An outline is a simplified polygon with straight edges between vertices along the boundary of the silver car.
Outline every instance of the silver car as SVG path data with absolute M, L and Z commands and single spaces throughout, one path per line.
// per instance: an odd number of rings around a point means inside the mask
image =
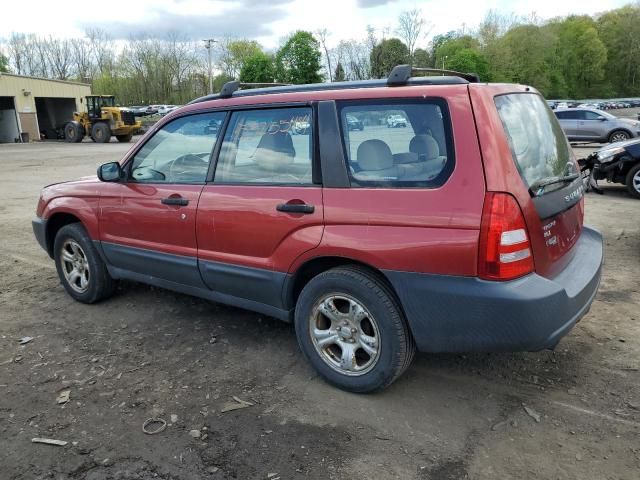
M 640 122 L 631 119 L 619 118 L 600 110 L 588 108 L 571 108 L 567 109 L 556 110 L 555 113 L 563 130 L 570 141 L 585 141 L 601 143 L 611 143 L 623 141 L 640 136 Z

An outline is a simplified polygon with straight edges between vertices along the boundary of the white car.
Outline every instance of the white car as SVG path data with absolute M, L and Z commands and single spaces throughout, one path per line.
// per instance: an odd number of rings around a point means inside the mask
M 159 114 L 163 116 L 177 109 L 179 107 L 175 105 L 159 105 L 157 106 L 156 106 L 158 110 L 158 114 Z
M 405 117 L 401 115 L 397 114 L 393 114 L 395 115 L 389 115 L 386 120 L 387 127 L 389 128 L 393 128 L 406 127 L 407 125 L 407 121 Z

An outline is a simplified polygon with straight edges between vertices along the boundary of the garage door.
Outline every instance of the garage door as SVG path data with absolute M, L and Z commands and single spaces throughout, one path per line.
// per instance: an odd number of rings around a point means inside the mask
M 74 98 L 35 97 L 35 101 L 38 123 L 41 136 L 47 139 L 51 139 L 64 138 L 63 129 L 66 123 L 73 119 L 73 114 L 76 109 L 76 102 Z
M 18 123 L 13 97 L 0 97 L 0 143 L 13 143 L 19 140 L 19 136 L 20 138 Z

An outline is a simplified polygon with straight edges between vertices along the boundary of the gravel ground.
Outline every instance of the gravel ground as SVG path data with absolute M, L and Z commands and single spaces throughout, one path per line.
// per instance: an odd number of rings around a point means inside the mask
M 387 391 L 372 395 L 354 395 L 336 390 L 318 379 L 298 351 L 292 326 L 253 313 L 133 283 L 122 283 L 115 298 L 91 307 L 73 302 L 60 285 L 52 263 L 33 238 L 30 224 L 40 188 L 46 184 L 92 173 L 101 162 L 119 159 L 129 146 L 115 143 L 104 145 L 85 143 L 76 146 L 59 143 L 0 145 L 0 187 L 5 199 L 0 206 L 0 409 L 0 479 L 288 479 L 299 478 L 322 479 L 638 479 L 640 462 L 640 202 L 628 197 L 623 187 L 607 187 L 605 196 L 587 194 L 586 221 L 605 233 L 606 261 L 601 289 L 590 312 L 553 352 L 467 355 L 418 355 L 411 369 Z M 143 422 L 153 416 L 166 420 L 167 428 L 154 436 L 142 433 Z M 34 436 L 68 441 L 66 446 L 33 444 Z M 234 397 L 253 405 L 224 413 Z M 69 402 L 58 404 L 56 399 L 69 392 Z M 20 337 L 34 337 L 27 345 L 19 345 Z

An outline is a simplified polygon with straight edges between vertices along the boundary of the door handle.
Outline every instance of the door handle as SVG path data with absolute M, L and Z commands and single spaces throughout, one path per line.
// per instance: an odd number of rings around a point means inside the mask
M 186 206 L 189 204 L 189 200 L 181 197 L 170 197 L 166 198 L 162 198 L 161 203 L 167 205 L 182 206 Z
M 283 204 L 278 204 L 276 208 L 277 211 L 291 213 L 298 213 L 309 214 L 313 213 L 315 209 L 314 205 L 303 204 L 289 203 Z

